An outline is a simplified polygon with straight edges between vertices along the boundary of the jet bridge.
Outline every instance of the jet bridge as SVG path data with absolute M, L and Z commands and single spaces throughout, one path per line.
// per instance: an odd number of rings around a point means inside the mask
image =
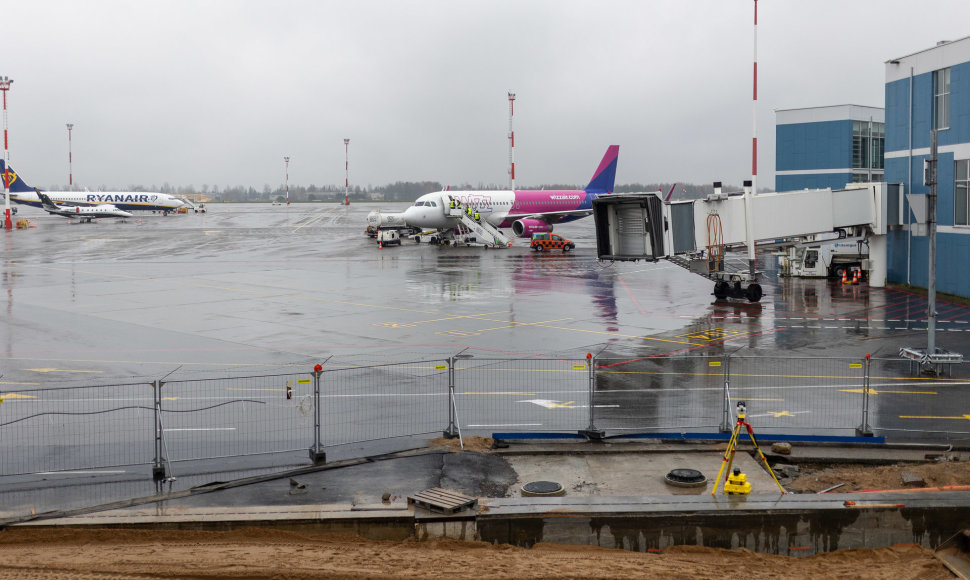
M 601 260 L 667 259 L 715 282 L 714 293 L 717 298 L 745 298 L 754 303 L 763 296 L 757 272 L 751 270 L 744 259 L 733 261 L 727 258 L 727 252 L 747 247 L 751 259 L 755 247 L 779 249 L 794 245 L 804 236 L 833 232 L 841 236 L 862 236 L 870 245 L 870 285 L 884 286 L 886 275 L 887 188 L 885 183 L 865 183 L 839 190 L 821 189 L 753 195 L 748 187 L 744 193 L 723 193 L 717 183 L 714 192 L 703 200 L 664 202 L 656 192 L 599 196 L 593 203 L 598 255 Z

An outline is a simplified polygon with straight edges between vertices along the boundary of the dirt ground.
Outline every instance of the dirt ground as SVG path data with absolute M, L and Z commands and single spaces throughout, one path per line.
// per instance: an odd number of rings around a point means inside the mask
M 196 579 L 263 578 L 293 579 L 338 578 L 441 578 L 467 579 L 496 578 L 638 578 L 651 577 L 698 580 L 737 577 L 748 579 L 859 578 L 882 579 L 949 579 L 953 577 L 928 549 L 912 546 L 877 549 L 846 550 L 802 558 L 763 555 L 741 550 L 688 547 L 673 547 L 661 553 L 642 553 L 592 547 L 539 544 L 530 549 L 454 540 L 387 542 L 370 541 L 356 536 L 312 535 L 265 529 L 244 529 L 228 532 L 100 530 L 51 529 L 47 530 L 9 529 L 0 533 L 0 579 L 37 578 L 51 580 L 191 578 Z
M 947 461 L 879 466 L 875 465 L 860 465 L 800 466 L 800 475 L 784 485 L 787 490 L 799 493 L 815 493 L 842 484 L 830 492 L 835 493 L 844 493 L 869 490 L 891 490 L 970 485 L 970 461 Z M 921 479 L 923 484 L 907 484 L 903 477 L 906 473 Z
M 698 580 L 741 576 L 747 579 L 859 578 L 872 579 L 949 579 L 954 577 L 933 555 L 932 550 L 916 546 L 847 550 L 799 558 L 758 554 L 749 551 L 679 546 L 657 553 L 641 553 L 593 547 L 539 544 L 529 549 L 453 540 L 382 542 L 347 535 L 314 535 L 255 528 L 226 532 L 44 529 L 14 529 L 0 530 L 0 580 L 35 578 L 54 580 L 186 578 L 203 579 L 254 578 L 304 579 L 325 578 L 600 578 L 641 578 L 646 576 Z M 814 493 L 841 483 L 837 493 L 874 489 L 903 489 L 903 473 L 918 475 L 927 487 L 970 484 L 970 461 L 887 466 L 801 466 L 798 477 L 784 483 L 788 491 Z M 487 438 L 465 438 L 466 451 L 488 452 L 492 442 Z M 436 440 L 433 445 L 457 447 L 458 440 Z

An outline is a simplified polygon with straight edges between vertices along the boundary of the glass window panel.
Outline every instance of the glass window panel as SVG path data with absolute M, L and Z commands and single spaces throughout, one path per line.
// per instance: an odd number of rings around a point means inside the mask
M 970 169 L 970 160 L 959 160 L 955 162 L 956 166 L 956 181 L 968 181 L 968 169 Z
M 954 225 L 970 225 L 968 222 L 968 184 L 964 182 L 956 184 L 956 194 L 954 200 L 955 213 L 954 220 Z

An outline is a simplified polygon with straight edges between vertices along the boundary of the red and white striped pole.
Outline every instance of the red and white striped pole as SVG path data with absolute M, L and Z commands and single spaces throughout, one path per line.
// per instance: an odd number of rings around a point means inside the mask
M 72 130 L 74 125 L 69 122 L 66 126 L 68 131 L 69 139 L 69 185 L 72 189 L 73 185 L 72 162 Z
M 514 137 L 513 122 L 515 94 L 510 91 L 508 92 L 509 110 L 509 132 L 508 136 L 509 142 L 509 173 L 510 177 L 509 184 L 509 188 L 514 191 L 515 187 L 515 173 L 514 150 Z
M 349 207 L 349 145 L 350 139 L 345 137 L 344 141 L 345 145 L 345 198 L 344 205 Z
M 10 202 L 9 187 L 12 177 L 10 176 L 9 165 L 8 133 L 7 112 L 7 94 L 13 81 L 5 76 L 0 78 L 0 90 L 3 94 L 3 122 L 4 144 L 4 161 L 5 161 L 3 178 L 4 186 L 4 226 L 7 231 L 12 229 L 12 225 Z
M 757 69 L 758 65 L 757 54 L 757 0 L 754 0 L 754 57 L 753 80 L 753 121 L 752 176 L 752 190 L 756 195 L 757 189 Z
M 289 197 L 288 182 L 288 165 L 290 160 L 290 156 L 284 156 L 285 168 L 285 181 L 286 203 L 287 207 L 290 203 Z
M 755 245 L 753 237 L 753 222 L 752 197 L 757 191 L 757 0 L 754 0 L 754 36 L 753 101 L 752 173 L 752 178 L 750 182 L 750 188 L 746 188 L 744 196 L 745 207 L 746 237 L 746 242 L 749 265 L 749 273 L 752 279 L 756 279 L 756 262 Z

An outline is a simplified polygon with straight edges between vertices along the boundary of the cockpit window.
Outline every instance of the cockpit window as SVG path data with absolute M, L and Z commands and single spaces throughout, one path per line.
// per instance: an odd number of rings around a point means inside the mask
M 428 204 L 427 205 L 434 207 L 437 207 L 437 203 L 434 201 L 430 201 L 426 203 Z

